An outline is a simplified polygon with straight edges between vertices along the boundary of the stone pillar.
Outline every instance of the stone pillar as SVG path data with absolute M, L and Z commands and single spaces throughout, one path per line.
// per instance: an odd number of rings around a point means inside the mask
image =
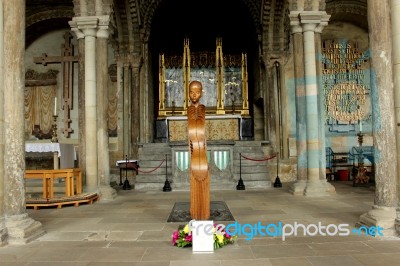
M 76 31 L 73 29 L 75 31 L 78 41 L 78 52 L 79 56 L 78 67 L 78 71 L 79 75 L 78 80 L 78 108 L 79 138 L 78 142 L 79 144 L 79 151 L 78 149 L 79 157 L 79 167 L 81 170 L 83 177 L 82 183 L 86 184 L 86 154 L 85 121 L 85 64 L 84 60 L 85 56 L 85 42 L 84 35 L 81 31 Z
M 117 67 L 117 85 L 118 111 L 119 114 L 123 114 L 123 107 L 124 109 L 123 100 L 123 94 L 124 90 L 123 75 L 124 71 L 123 62 L 119 59 L 118 55 L 116 59 Z M 118 122 L 118 147 L 123 147 L 119 149 L 119 156 L 121 156 L 117 159 L 124 159 L 124 128 L 124 119 L 119 119 Z
M 396 208 L 398 206 L 397 183 L 397 159 L 397 150 L 390 147 L 396 147 L 396 140 L 393 136 L 396 134 L 392 67 L 392 42 L 390 17 L 397 16 L 390 8 L 389 1 L 373 0 L 368 0 L 368 14 L 369 34 L 371 57 L 371 97 L 372 107 L 373 133 L 375 164 L 375 195 L 374 204 L 371 210 L 361 216 L 358 225 L 373 226 L 379 226 L 383 228 L 383 235 L 395 235 L 395 230 Z
M 108 42 L 109 31 L 108 26 L 109 20 L 109 16 L 101 16 L 99 29 L 97 32 L 96 53 L 97 85 L 97 116 L 98 140 L 97 144 L 98 154 L 98 177 L 100 185 L 100 192 L 102 200 L 113 200 L 116 196 L 116 191 L 110 187 L 110 171 L 109 150 L 108 127 L 108 59 Z
M 266 65 L 266 84 L 267 84 L 265 93 L 267 106 L 266 108 L 267 110 L 266 115 L 268 118 L 267 122 L 268 128 L 268 132 L 269 140 L 272 148 L 276 153 L 279 149 L 278 147 L 277 132 L 276 123 L 277 119 L 276 104 L 277 106 L 276 100 L 274 96 L 275 95 L 274 88 L 273 79 L 272 72 L 273 74 L 273 69 L 271 65 L 267 55 L 264 55 L 264 61 Z
M 306 105 L 304 77 L 303 41 L 302 28 L 299 24 L 299 20 L 295 14 L 295 18 L 291 21 L 293 38 L 293 48 L 294 68 L 295 88 L 296 120 L 296 139 L 297 161 L 297 180 L 290 188 L 291 193 L 295 195 L 303 195 L 306 186 L 307 176 L 307 156 L 306 133 Z
M 141 59 L 139 55 L 134 55 L 132 62 L 132 82 L 131 105 L 131 155 L 133 159 L 138 159 L 138 146 L 140 135 L 140 118 L 141 108 L 144 104 L 140 102 L 140 88 L 139 84 L 140 79 L 139 78 Z
M 392 42 L 393 52 L 392 56 L 393 60 L 393 78 L 395 107 L 396 123 L 397 127 L 396 128 L 397 149 L 396 147 L 397 153 L 397 172 L 400 173 L 400 16 L 391 16 Z M 400 10 L 400 0 L 391 0 L 391 4 L 390 9 L 392 14 L 399 14 Z M 398 193 L 400 192 L 400 176 L 398 175 L 397 185 Z
M 130 119 L 131 113 L 129 108 L 131 103 L 130 98 L 131 93 L 130 78 L 130 68 L 129 64 L 125 61 L 123 68 L 123 144 L 124 158 L 122 159 L 125 159 L 125 155 L 131 156 L 130 152 L 131 152 L 130 146 L 131 144 L 129 132 L 131 132 L 130 123 Z
M 325 191 L 331 193 L 335 193 L 335 187 L 330 184 L 327 180 L 326 175 L 326 146 L 325 123 L 325 113 L 326 111 L 324 102 L 325 100 L 325 96 L 323 91 L 322 72 L 322 45 L 321 34 L 324 27 L 327 25 L 327 20 L 325 24 L 323 21 L 315 28 L 315 36 L 316 58 L 316 71 L 317 75 L 318 95 L 318 105 L 319 129 L 319 155 L 320 175 L 319 177 L 322 183 L 325 187 Z
M 306 108 L 306 126 L 307 164 L 307 175 L 308 179 L 304 193 L 305 196 L 321 196 L 326 195 L 325 184 L 320 179 L 320 168 L 325 166 L 320 166 L 320 150 L 321 136 L 319 133 L 320 123 L 318 105 L 318 92 L 317 75 L 316 60 L 315 37 L 315 31 L 317 27 L 326 22 L 328 17 L 325 12 L 319 11 L 307 11 L 299 14 L 300 23 L 301 23 L 303 31 L 304 55 L 305 76 Z
M 96 72 L 96 37 L 98 22 L 98 17 L 74 17 L 70 24 L 74 31 L 80 31 L 85 37 L 85 49 L 84 53 L 85 57 L 85 101 L 85 147 L 86 185 L 85 190 L 89 192 L 94 192 L 98 191 L 98 164 L 97 159 L 98 155 L 97 142 L 97 119 Z
M 4 51 L 3 44 L 4 40 L 3 35 L 4 37 L 3 22 L 3 0 L 0 0 L 0 246 L 3 246 L 6 242 L 6 231 L 4 215 L 4 177 L 5 179 L 4 170 L 4 107 L 4 88 L 3 84 L 4 78 L 4 64 L 3 66 Z
M 141 101 L 142 105 L 140 117 L 141 117 L 140 136 L 139 141 L 143 143 L 149 143 L 153 142 L 154 138 L 154 113 L 154 92 L 152 86 L 148 85 L 152 82 L 149 81 L 149 68 L 151 68 L 151 63 L 149 57 L 145 56 L 141 64 L 139 74 L 140 79 L 139 83 L 141 95 Z M 148 37 L 143 40 L 143 50 L 142 54 L 146 55 L 149 54 L 149 48 Z
M 24 244 L 38 237 L 44 233 L 41 223 L 30 218 L 26 212 L 25 203 L 25 182 L 24 178 L 25 168 L 24 114 L 24 103 L 25 73 L 24 61 L 25 43 L 25 0 L 3 1 L 3 18 L 4 28 L 3 47 L 2 51 L 8 51 L 3 54 L 4 72 L 3 77 L 4 77 L 2 86 L 4 99 L 8 99 L 4 103 L 4 141 L 4 162 L 4 173 L 3 177 L 4 185 L 4 202 L 5 224 L 8 235 L 8 243 L 13 244 Z

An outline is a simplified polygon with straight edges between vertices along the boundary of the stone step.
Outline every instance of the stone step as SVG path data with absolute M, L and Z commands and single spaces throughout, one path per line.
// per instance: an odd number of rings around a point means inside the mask
M 234 174 L 234 178 L 235 180 L 239 180 L 241 176 L 243 180 L 256 181 L 264 181 L 262 180 L 268 181 L 268 178 L 267 173 L 257 173 L 243 174 L 243 172 L 240 176 L 240 174 L 236 173 L 238 174 Z
M 214 164 L 210 166 L 211 171 L 211 189 L 236 189 L 237 181 L 240 177 L 240 171 L 243 180 L 248 182 L 248 187 L 264 187 L 266 188 L 271 186 L 271 182 L 267 180 L 268 172 L 268 161 L 254 161 L 246 159 L 240 156 L 240 153 L 249 158 L 257 160 L 261 160 L 265 158 L 264 152 L 265 142 L 259 141 L 240 141 L 232 142 L 227 147 L 224 143 L 213 143 L 209 148 L 214 149 L 229 147 L 233 152 L 230 166 L 231 170 L 220 172 L 216 168 Z M 166 178 L 166 171 L 170 182 L 173 189 L 182 190 L 188 190 L 190 187 L 189 182 L 185 181 L 188 177 L 188 172 L 181 172 L 174 178 L 179 178 L 174 182 L 172 176 L 178 173 L 173 173 L 177 167 L 172 164 L 172 150 L 169 143 L 150 143 L 148 144 L 143 144 L 139 152 L 139 158 L 140 171 L 135 180 L 135 189 L 140 190 L 158 190 L 163 188 Z M 164 162 L 160 167 L 160 162 L 165 159 L 165 154 L 171 154 L 167 158 L 167 170 Z M 183 142 L 178 144 L 173 144 L 173 147 L 181 146 L 186 148 L 187 142 Z M 230 172 L 232 172 L 231 178 L 229 178 Z M 144 173 L 149 171 L 153 171 L 150 173 Z
M 166 179 L 165 175 L 145 175 L 147 176 L 142 175 L 138 176 L 136 176 L 136 183 L 156 182 L 164 182 Z M 170 179 L 171 174 L 169 174 L 168 177 Z

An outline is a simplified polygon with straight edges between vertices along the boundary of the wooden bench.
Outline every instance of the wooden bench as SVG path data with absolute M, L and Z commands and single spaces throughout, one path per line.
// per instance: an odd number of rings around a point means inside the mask
M 25 170 L 25 178 L 30 179 L 38 179 L 38 178 L 43 180 L 43 198 L 49 199 L 54 197 L 54 179 L 59 178 L 65 178 L 65 196 L 75 196 L 75 186 L 74 177 L 76 177 L 76 193 L 81 195 L 82 191 L 82 176 L 80 168 L 70 168 L 68 169 L 41 170 Z

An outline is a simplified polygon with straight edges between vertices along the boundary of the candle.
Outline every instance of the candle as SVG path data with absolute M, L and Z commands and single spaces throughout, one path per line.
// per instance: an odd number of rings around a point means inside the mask
M 57 97 L 55 97 L 54 106 L 54 116 L 58 115 L 57 114 Z
M 362 132 L 362 123 L 361 119 L 359 124 L 360 132 Z

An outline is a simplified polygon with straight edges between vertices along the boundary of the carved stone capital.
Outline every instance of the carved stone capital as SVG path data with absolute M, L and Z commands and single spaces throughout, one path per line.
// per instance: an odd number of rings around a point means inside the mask
M 86 17 L 74 17 L 69 23 L 73 32 L 76 34 L 78 39 L 83 38 L 82 33 L 85 38 L 87 36 L 96 37 L 97 30 L 99 18 L 98 17 L 90 16 Z
M 328 23 L 330 16 L 324 11 L 302 11 L 304 12 L 299 12 L 298 15 L 299 21 L 303 29 L 303 31 L 311 31 L 322 32 L 322 30 Z M 293 20 L 293 24 L 295 24 L 296 23 L 294 17 Z

